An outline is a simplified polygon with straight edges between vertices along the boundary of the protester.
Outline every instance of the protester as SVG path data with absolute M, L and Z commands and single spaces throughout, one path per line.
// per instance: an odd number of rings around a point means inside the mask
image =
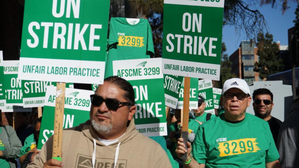
M 63 167 L 83 167 L 85 163 L 90 167 L 104 167 L 151 168 L 170 168 L 171 165 L 166 153 L 159 144 L 138 132 L 135 125 L 133 117 L 136 110 L 134 91 L 132 85 L 125 80 L 116 76 L 105 78 L 103 85 L 99 85 L 94 95 L 91 95 L 91 101 L 90 120 L 76 127 L 69 129 L 63 131 L 62 148 L 62 160 L 51 159 L 52 157 L 52 149 L 53 137 L 50 138 L 43 146 L 40 153 L 34 157 L 33 162 L 27 167 L 46 167 L 50 166 Z
M 29 112 L 18 112 L 16 116 L 16 133 L 22 144 L 23 145 L 26 138 L 33 133 L 33 128 L 30 121 L 31 117 L 31 113 Z
M 200 125 L 209 120 L 212 118 L 216 117 L 217 116 L 210 114 L 212 113 L 206 113 L 205 110 L 206 105 L 205 100 L 203 97 L 199 95 L 198 98 L 198 108 L 192 110 L 195 116 L 195 118 L 190 120 L 188 125 L 189 135 L 188 133 L 188 138 L 189 142 L 193 142 L 198 129 Z
M 19 155 L 20 156 L 19 161 L 22 167 L 23 168 L 27 167 L 28 164 L 32 162 L 34 156 L 39 153 L 39 150 L 37 148 L 39 135 L 41 123 L 41 119 L 43 118 L 39 117 L 41 118 L 36 119 L 33 124 L 34 133 L 27 137 L 24 143 L 24 145 L 21 149 L 21 151 Z
M 245 112 L 251 101 L 250 92 L 248 85 L 245 80 L 237 78 L 233 78 L 225 81 L 223 88 L 221 97 L 225 112 L 218 117 L 211 120 L 200 126 L 192 146 L 190 142 L 187 142 L 187 148 L 186 150 L 182 138 L 179 138 L 178 145 L 176 152 L 180 158 L 186 153 L 187 158 L 184 162 L 186 168 L 194 168 L 213 167 L 217 168 L 230 167 L 265 167 L 269 168 L 274 167 L 279 167 L 279 155 L 277 151 L 268 123 L 252 115 Z
M 298 98 L 293 101 L 293 104 L 289 115 L 282 124 L 278 135 L 278 141 L 277 143 L 278 149 L 280 156 L 281 167 L 284 168 L 298 168 L 299 166 L 299 150 L 298 152 L 299 146 L 299 98 Z
M 255 115 L 260 118 L 268 122 L 270 127 L 271 132 L 273 136 L 275 143 L 277 142 L 278 132 L 282 123 L 279 119 L 276 118 L 271 115 L 271 112 L 274 105 L 273 100 L 273 93 L 269 90 L 265 88 L 260 88 L 253 91 L 253 107 Z
M 15 168 L 17 167 L 17 163 L 16 160 L 18 157 L 18 155 L 22 146 L 21 142 L 18 137 L 15 131 L 11 126 L 2 124 L 2 112 L 0 112 L 0 128 L 1 126 L 0 133 L 0 167 L 3 168 Z

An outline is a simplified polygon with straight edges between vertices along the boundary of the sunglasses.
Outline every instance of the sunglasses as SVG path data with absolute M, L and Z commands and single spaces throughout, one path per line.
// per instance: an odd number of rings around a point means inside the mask
M 241 93 L 235 93 L 237 94 L 230 93 L 226 93 L 225 95 L 226 99 L 232 99 L 236 96 L 238 100 L 244 100 L 247 96 L 248 98 L 249 94 Z
M 116 99 L 113 99 L 109 98 L 105 99 L 101 96 L 93 94 L 94 95 L 90 95 L 91 99 L 91 104 L 95 106 L 100 106 L 104 101 L 106 105 L 109 110 L 115 111 L 119 108 L 123 106 L 131 106 L 134 104 L 127 102 L 121 102 Z
M 253 103 L 258 105 L 261 104 L 262 101 L 265 105 L 268 105 L 272 103 L 271 100 L 266 99 L 262 100 L 260 99 L 256 99 L 253 101 L 255 102 Z

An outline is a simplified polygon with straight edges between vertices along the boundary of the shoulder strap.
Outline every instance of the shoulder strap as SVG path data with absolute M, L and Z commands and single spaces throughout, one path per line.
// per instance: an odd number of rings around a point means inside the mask
M 208 113 L 206 117 L 206 121 L 210 120 L 212 114 L 210 113 Z

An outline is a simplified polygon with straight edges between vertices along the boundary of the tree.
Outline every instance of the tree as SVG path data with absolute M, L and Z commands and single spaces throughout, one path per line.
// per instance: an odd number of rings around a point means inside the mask
M 258 50 L 259 60 L 258 62 L 255 62 L 255 67 L 254 71 L 259 72 L 259 75 L 262 80 L 265 81 L 269 75 L 279 72 L 281 72 L 283 68 L 283 61 L 278 57 L 279 55 L 279 47 L 277 43 L 273 42 L 273 35 L 269 33 L 263 34 L 264 33 L 259 33 L 257 37 L 257 46 Z

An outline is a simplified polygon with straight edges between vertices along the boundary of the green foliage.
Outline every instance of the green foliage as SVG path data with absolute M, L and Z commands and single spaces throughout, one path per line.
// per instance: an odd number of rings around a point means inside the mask
M 283 68 L 283 61 L 278 57 L 279 55 L 279 47 L 277 43 L 273 42 L 273 35 L 268 33 L 264 35 L 263 33 L 259 33 L 257 37 L 257 45 L 258 51 L 259 61 L 255 63 L 255 67 L 254 71 L 259 72 L 259 74 L 260 78 L 264 80 L 270 75 L 279 72 L 281 72 Z

